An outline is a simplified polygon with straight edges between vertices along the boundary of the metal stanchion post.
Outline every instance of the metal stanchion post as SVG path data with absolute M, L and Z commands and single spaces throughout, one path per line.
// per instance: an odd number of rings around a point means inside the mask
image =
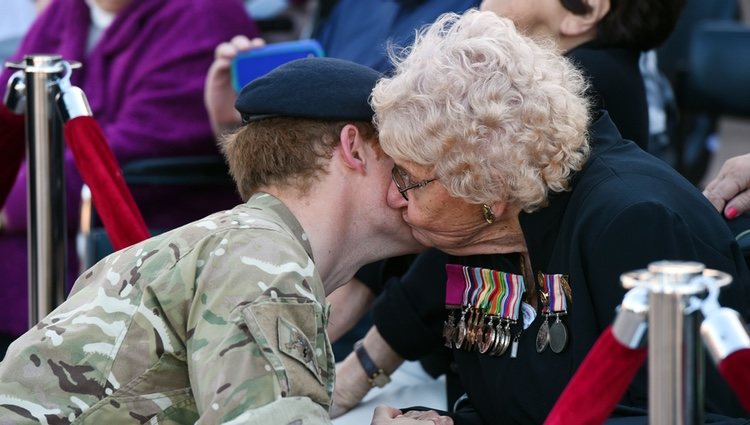
M 648 269 L 624 274 L 621 279 L 626 288 L 645 288 L 649 291 L 648 302 L 649 414 L 649 424 L 654 425 L 676 424 L 697 425 L 703 424 L 704 376 L 704 357 L 699 331 L 701 322 L 700 307 L 692 302 L 695 298 L 708 292 L 705 282 L 701 277 L 714 279 L 717 286 L 723 286 L 731 282 L 731 276 L 725 273 L 706 269 L 702 263 L 662 261 L 649 264 Z
M 57 55 L 28 55 L 22 62 L 5 64 L 11 68 L 22 70 L 25 76 L 25 84 L 21 85 L 25 91 L 26 109 L 26 132 L 28 175 L 28 193 L 29 289 L 29 325 L 33 326 L 63 300 L 66 274 L 66 244 L 65 189 L 63 172 L 64 145 L 61 119 L 55 105 L 56 85 L 63 73 L 72 67 L 64 67 L 62 58 Z
M 703 366 L 702 347 L 698 338 L 699 322 L 696 317 L 698 311 L 685 313 L 687 296 L 704 291 L 704 288 L 697 288 L 694 292 L 689 290 L 688 285 L 689 280 L 703 272 L 703 265 L 696 263 L 657 263 L 649 266 L 649 270 L 656 278 L 649 297 L 650 310 L 648 339 L 650 364 L 656 366 L 649 369 L 649 406 L 650 424 L 675 424 L 698 425 L 703 423 Z

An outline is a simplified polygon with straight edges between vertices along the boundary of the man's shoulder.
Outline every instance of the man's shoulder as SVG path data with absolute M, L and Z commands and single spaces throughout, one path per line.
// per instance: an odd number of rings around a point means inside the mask
M 93 281 L 132 281 L 131 276 L 137 276 L 139 283 L 152 281 L 159 275 L 169 273 L 176 267 L 184 268 L 189 267 L 200 268 L 200 263 L 210 256 L 222 252 L 218 250 L 235 240 L 239 240 L 238 244 L 245 243 L 256 235 L 258 230 L 266 230 L 265 237 L 279 243 L 283 238 L 290 238 L 279 224 L 252 213 L 244 206 L 239 206 L 231 210 L 221 211 L 161 234 L 157 235 L 109 255 L 81 275 L 75 286 L 88 285 Z M 78 288 L 74 288 L 72 292 L 76 292 Z
M 195 261 L 199 261 L 202 257 L 213 255 L 222 256 L 231 245 L 243 247 L 242 252 L 253 253 L 276 252 L 283 256 L 285 250 L 292 250 L 295 257 L 299 255 L 298 239 L 284 219 L 270 209 L 245 204 L 241 204 L 232 209 L 217 212 L 169 231 L 152 237 L 137 244 L 111 254 L 101 262 L 109 264 L 114 269 L 130 270 L 134 264 L 141 268 L 146 262 L 158 263 L 158 269 L 167 270 L 184 260 L 189 254 L 194 253 Z
M 182 243 L 195 251 L 191 256 L 199 265 L 195 268 L 200 270 L 201 280 L 206 281 L 233 276 L 248 281 L 259 282 L 261 293 L 272 287 L 284 291 L 296 290 L 298 284 L 302 283 L 306 291 L 319 292 L 319 278 L 310 250 L 309 244 L 303 230 L 286 209 L 272 202 L 268 204 L 249 202 L 229 210 L 217 213 L 191 224 L 183 232 L 195 232 L 195 227 L 200 231 Z M 241 293 L 248 291 L 248 287 L 243 287 Z M 175 234 L 173 238 L 179 239 L 180 234 Z
M 175 230 L 188 234 L 194 232 L 206 235 L 225 231 L 233 229 L 252 229 L 283 230 L 283 222 L 275 215 L 268 210 L 252 206 L 248 204 L 241 204 L 229 210 L 220 211 L 209 215 L 201 219 L 192 222 Z
M 167 241 L 184 240 L 192 245 L 202 240 L 218 236 L 224 237 L 227 233 L 231 234 L 235 231 L 245 234 L 254 230 L 266 230 L 277 233 L 279 238 L 287 237 L 288 230 L 284 220 L 271 210 L 247 204 L 238 205 L 232 209 L 216 212 L 205 217 L 184 225 L 162 235 L 152 238 L 153 242 L 160 243 Z

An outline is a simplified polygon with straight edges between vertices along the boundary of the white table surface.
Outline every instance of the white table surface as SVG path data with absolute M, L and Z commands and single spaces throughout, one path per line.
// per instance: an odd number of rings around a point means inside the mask
M 383 388 L 373 388 L 358 406 L 346 414 L 333 420 L 333 425 L 363 425 L 370 424 L 373 412 L 377 405 L 384 404 L 398 408 L 417 406 L 424 406 L 447 411 L 446 402 L 445 376 L 434 379 L 426 373 L 418 362 L 405 362 L 391 377 L 391 382 Z

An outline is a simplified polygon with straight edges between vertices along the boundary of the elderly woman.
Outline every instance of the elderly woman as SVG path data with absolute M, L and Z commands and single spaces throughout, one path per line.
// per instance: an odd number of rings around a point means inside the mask
M 659 259 L 695 260 L 733 275 L 735 283 L 722 291 L 721 303 L 737 309 L 745 318 L 750 317 L 750 276 L 731 233 L 700 192 L 668 166 L 622 138 L 605 111 L 588 112 L 582 77 L 565 58 L 517 33 L 511 21 L 486 12 L 470 11 L 462 16 L 446 15 L 421 33 L 407 55 L 397 59 L 394 75 L 377 83 L 372 99 L 383 148 L 395 161 L 389 204 L 401 210 L 417 241 L 460 257 L 447 267 L 446 304 L 455 308 L 446 323 L 446 340 L 450 343 L 470 402 L 453 415 L 455 423 L 541 423 L 600 333 L 611 323 L 624 294 L 618 276 Z M 741 408 L 710 365 L 707 372 L 706 408 L 712 413 L 741 417 Z M 644 373 L 638 374 L 614 415 L 642 416 L 634 421 L 645 424 L 647 393 Z

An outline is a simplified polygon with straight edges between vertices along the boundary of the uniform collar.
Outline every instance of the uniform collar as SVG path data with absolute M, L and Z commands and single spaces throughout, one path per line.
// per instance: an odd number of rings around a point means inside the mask
M 275 220 L 280 226 L 287 228 L 289 232 L 293 235 L 304 248 L 309 257 L 314 261 L 312 250 L 308 237 L 302 226 L 292 212 L 284 205 L 282 201 L 272 195 L 262 192 L 253 195 L 246 203 L 251 209 L 258 209 L 271 213 L 279 219 Z M 275 217 L 268 217 L 272 219 Z

